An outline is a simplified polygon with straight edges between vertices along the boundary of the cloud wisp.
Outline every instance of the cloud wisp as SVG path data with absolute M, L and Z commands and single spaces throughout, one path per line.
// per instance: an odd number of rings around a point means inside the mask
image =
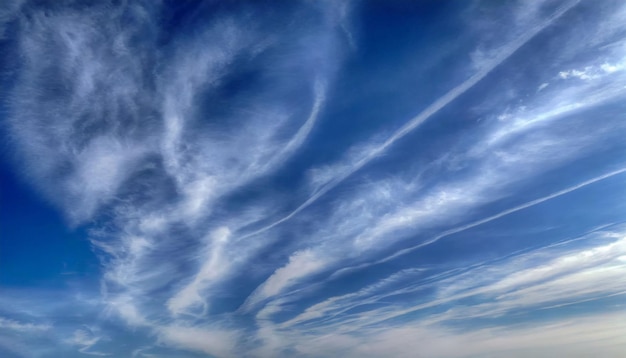
M 610 357 L 624 347 L 623 298 L 626 294 L 626 230 L 623 226 L 625 164 L 623 101 L 626 96 L 625 6 L 613 1 L 599 7 L 588 1 L 547 0 L 530 3 L 516 2 L 495 6 L 482 1 L 450 6 L 443 16 L 424 16 L 393 5 L 302 1 L 268 7 L 257 3 L 199 3 L 187 6 L 144 1 L 101 4 L 14 2 L 0 13 L 0 43 L 16 56 L 1 63 L 9 65 L 3 126 L 19 172 L 44 198 L 63 213 L 68 226 L 85 233 L 99 263 L 89 279 L 68 279 L 59 291 L 19 288 L 0 298 L 0 351 L 28 357 L 30 344 L 37 355 L 274 357 L 365 356 L 518 356 L 600 352 Z M 386 86 L 394 87 L 394 95 L 368 103 L 344 101 Z M 376 104 L 387 115 L 373 120 L 368 111 Z M 393 107 L 411 108 L 408 122 Z M 410 80 L 396 84 L 393 70 Z M 432 89 L 433 102 L 418 97 Z M 402 63 L 426 63 L 407 70 Z M 406 32 L 417 24 L 419 35 Z M 435 43 L 451 42 L 445 50 Z M 445 11 L 435 4 L 428 11 Z
M 380 145 L 375 145 L 365 153 L 363 157 L 346 166 L 342 166 L 343 170 L 339 172 L 303 203 L 286 216 L 276 221 L 271 224 L 248 235 L 256 235 L 272 228 L 290 219 L 298 213 L 309 206 L 346 179 L 383 153 L 396 142 L 418 127 L 455 99 L 460 96 L 479 82 L 526 43 L 551 24 L 577 3 L 577 1 L 573 1 L 558 10 L 547 20 L 536 25 L 518 38 L 502 47 L 496 50 L 497 55 L 491 60 L 483 64 L 479 70 L 468 79 L 452 89 L 426 108 L 419 114 L 407 122 Z

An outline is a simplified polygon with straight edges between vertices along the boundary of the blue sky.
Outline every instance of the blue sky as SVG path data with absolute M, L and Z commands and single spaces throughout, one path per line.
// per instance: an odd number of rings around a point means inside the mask
M 8 0 L 0 5 L 0 317 L 0 357 L 486 357 L 619 356 L 626 348 L 626 6 L 619 0 L 455 1 L 69 1 L 47 2 Z

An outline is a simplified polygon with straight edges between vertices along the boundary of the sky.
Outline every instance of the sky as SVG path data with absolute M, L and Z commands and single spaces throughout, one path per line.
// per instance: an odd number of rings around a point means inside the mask
M 435 357 L 621 357 L 626 348 L 626 4 L 622 0 L 444 1 L 365 0 L 249 1 L 67 1 L 3 0 L 0 9 L 0 356 L 5 357 Z

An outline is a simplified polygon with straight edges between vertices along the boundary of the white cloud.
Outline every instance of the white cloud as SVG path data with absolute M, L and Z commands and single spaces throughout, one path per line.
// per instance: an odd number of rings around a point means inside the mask
M 211 233 L 210 240 L 212 242 L 210 253 L 192 282 L 176 293 L 177 294 L 168 301 L 168 309 L 174 314 L 179 314 L 189 307 L 200 304 L 204 307 L 204 313 L 207 308 L 206 303 L 202 298 L 200 291 L 205 288 L 207 282 L 211 282 L 223 276 L 230 268 L 230 263 L 225 260 L 225 255 L 224 250 L 230 238 L 231 233 L 228 227 L 220 227 Z
M 288 220 L 307 207 L 373 160 L 385 152 L 396 142 L 420 126 L 431 117 L 475 85 L 518 50 L 522 46 L 533 38 L 544 29 L 549 26 L 577 3 L 571 2 L 556 11 L 552 16 L 545 20 L 535 24 L 518 37 L 497 49 L 489 60 L 484 61 L 476 73 L 466 80 L 449 91 L 427 107 L 420 113 L 416 117 L 412 118 L 379 145 L 374 145 L 367 153 L 348 164 L 342 163 L 338 164 L 336 173 L 327 179 L 327 183 L 289 214 L 267 226 L 254 232 L 253 234 L 261 233 L 274 227 Z
M 561 103 L 556 109 L 543 106 L 501 124 L 497 123 L 485 135 L 485 140 L 479 140 L 461 156 L 461 161 L 478 160 L 474 165 L 481 169 L 457 181 L 444 182 L 425 192 L 418 183 L 403 184 L 396 182 L 389 187 L 389 181 L 376 182 L 377 187 L 388 188 L 382 196 L 375 195 L 378 191 L 366 186 L 361 190 L 354 193 L 347 203 L 345 199 L 322 228 L 331 227 L 332 231 L 323 229 L 306 241 L 315 243 L 312 249 L 318 257 L 325 257 L 323 262 L 317 261 L 314 271 L 290 269 L 289 284 L 293 285 L 298 280 L 340 264 L 345 265 L 345 259 L 383 249 L 387 246 L 418 230 L 453 224 L 464 219 L 473 208 L 497 200 L 517 181 L 528 178 L 546 169 L 577 156 L 579 152 L 596 145 L 603 132 L 588 131 L 585 135 L 565 136 L 561 133 L 557 137 L 546 130 L 545 126 L 574 113 L 605 102 L 623 94 L 624 90 L 608 87 L 598 93 L 581 98 L 583 90 L 571 97 L 572 91 L 567 90 L 555 96 L 559 100 L 568 96 L 568 104 Z M 394 254 L 390 258 L 435 242 L 442 238 L 568 193 L 611 176 L 620 174 L 624 170 L 617 170 L 552 194 L 445 232 L 414 247 Z M 516 136 L 537 129 L 541 124 L 543 131 L 520 141 Z M 411 191 L 422 192 L 412 203 L 403 206 L 402 201 L 411 197 Z M 278 287 L 287 287 L 287 280 L 277 280 L 285 274 L 281 271 L 281 275 L 271 276 L 282 284 Z M 382 208 L 382 213 L 377 215 L 374 211 Z M 387 207 L 391 202 L 395 208 Z M 260 296 L 266 298 L 274 294 Z M 363 201 L 368 204 L 360 206 Z
M 111 354 L 95 351 L 92 350 L 92 347 L 101 341 L 103 337 L 96 335 L 92 329 L 86 326 L 79 329 L 75 330 L 73 335 L 69 342 L 73 345 L 80 346 L 79 352 L 89 355 L 102 356 L 108 356 Z
M 244 309 L 252 308 L 259 302 L 278 294 L 288 287 L 294 284 L 299 280 L 307 276 L 318 272 L 327 265 L 327 260 L 310 250 L 303 250 L 297 252 L 290 256 L 289 261 L 286 265 L 278 269 L 263 283 L 253 292 L 244 305 Z
M 140 313 L 138 308 L 133 301 L 133 297 L 128 294 L 125 296 L 119 296 L 108 300 L 110 301 L 105 302 L 110 310 L 112 310 L 123 319 L 129 326 L 134 327 L 139 327 L 143 326 L 150 325 L 150 322 Z
M 597 80 L 609 75 L 613 74 L 619 71 L 626 69 L 626 65 L 624 62 L 612 63 L 605 62 L 600 65 L 588 65 L 581 69 L 575 69 L 563 71 L 559 72 L 558 76 L 562 79 L 567 79 L 576 78 L 582 80 L 588 81 Z
M 169 345 L 177 346 L 186 349 L 190 349 L 212 355 L 218 357 L 234 357 L 236 344 L 239 335 L 233 331 L 208 328 L 201 328 L 181 326 L 165 326 L 158 329 L 160 339 Z
M 138 88 L 141 84 L 142 63 L 128 54 L 130 34 L 123 31 L 112 35 L 110 24 L 103 24 L 98 15 L 102 9 L 96 7 L 90 16 L 64 11 L 60 11 L 45 15 L 36 12 L 30 18 L 20 17 L 19 21 L 24 28 L 23 36 L 19 37 L 20 53 L 24 60 L 23 71 L 14 92 L 13 110 L 21 115 L 9 119 L 11 130 L 27 168 L 36 185 L 48 195 L 49 199 L 65 209 L 67 217 L 75 223 L 86 221 L 103 205 L 112 200 L 122 182 L 132 175 L 138 161 L 150 148 L 149 140 L 139 135 L 136 126 L 140 110 L 150 101 Z M 49 76 L 41 76 L 46 69 L 57 72 L 56 80 L 62 83 L 67 94 L 52 101 L 45 99 Z M 107 41 L 95 41 L 103 32 L 108 34 Z M 138 20 L 137 28 L 151 26 Z M 50 46 L 56 46 L 54 54 L 50 54 Z M 121 20 L 113 16 L 111 23 Z
M 35 14 L 35 20 L 24 19 L 23 52 L 27 68 L 14 100 L 21 118 L 11 120 L 12 130 L 31 172 L 74 221 L 89 220 L 106 208 L 107 220 L 91 239 L 104 258 L 102 290 L 106 313 L 116 313 L 131 328 L 141 328 L 156 334 L 162 344 L 219 356 L 237 356 L 242 332 L 211 324 L 229 322 L 231 315 L 211 312 L 215 298 L 232 284 L 227 280 L 282 238 L 282 231 L 269 231 L 303 211 L 472 88 L 577 2 L 568 2 L 549 18 L 537 22 L 540 5 L 521 5 L 526 12 L 519 17 L 523 27 L 514 40 L 482 56 L 475 56 L 477 71 L 387 137 L 357 146 L 338 163 L 311 169 L 311 195 L 298 207 L 278 220 L 274 218 L 285 209 L 264 197 L 234 214 L 225 210 L 221 200 L 281 168 L 307 142 L 326 104 L 335 65 L 337 27 L 355 45 L 346 21 L 348 5 L 317 4 L 331 21 L 313 29 L 304 29 L 306 44 L 296 35 L 285 41 L 261 30 L 250 16 L 229 17 L 202 28 L 185 41 L 173 42 L 159 64 L 156 83 L 142 83 L 147 58 L 132 49 L 133 28 L 109 41 L 110 29 L 94 14 Z M 569 161 L 599 142 L 602 128 L 558 133 L 559 120 L 623 96 L 622 63 L 612 58 L 562 71 L 563 80 L 541 85 L 535 101 L 501 115 L 501 121 L 480 127 L 474 143 L 459 145 L 438 161 L 350 188 L 331 200 L 323 214 L 301 215 L 294 244 L 272 247 L 271 257 L 289 257 L 283 267 L 255 266 L 251 276 L 268 278 L 257 287 L 237 314 L 253 312 L 268 302 L 256 315 L 259 331 L 247 334 L 260 341 L 259 354 L 268 357 L 291 347 L 301 354 L 347 356 L 348 351 L 361 354 L 408 356 L 418 351 L 428 355 L 454 356 L 457 344 L 471 347 L 464 353 L 513 352 L 537 337 L 522 328 L 508 332 L 522 337 L 517 341 L 499 335 L 497 330 L 479 330 L 474 336 L 445 329 L 446 320 L 499 315 L 517 309 L 532 309 L 618 294 L 623 289 L 624 253 L 622 241 L 585 250 L 539 254 L 540 264 L 529 269 L 513 259 L 495 267 L 474 266 L 466 276 L 451 272 L 433 277 L 428 286 L 437 294 L 433 301 L 396 305 L 384 301 L 392 295 L 420 291 L 417 282 L 429 269 L 421 267 L 404 269 L 358 291 L 318 302 L 278 325 L 272 320 L 308 293 L 292 290 L 318 274 L 361 268 L 538 204 L 625 171 L 619 170 L 478 219 L 475 210 L 504 197 L 520 182 Z M 202 118 L 202 105 L 213 105 L 209 99 L 238 69 L 241 58 L 256 60 L 278 45 L 262 71 L 272 74 L 290 72 L 257 95 L 235 103 L 233 112 L 223 118 Z M 35 107 L 29 99 L 41 87 L 38 60 L 47 58 L 48 42 L 60 45 L 64 51 L 55 67 L 73 91 L 59 106 Z M 375 322 L 474 296 L 485 298 L 482 304 L 461 307 L 385 333 L 364 330 L 365 340 L 347 334 Z M 72 340 L 86 354 L 104 355 L 91 349 L 107 339 L 93 329 L 75 330 Z M 380 255 L 412 234 L 435 231 L 419 244 L 380 259 Z M 0 319 L 0 327 L 20 331 L 45 331 L 50 327 Z M 295 88 L 309 91 L 300 109 L 280 100 Z M 124 194 L 125 184 L 139 186 L 137 193 L 155 200 L 144 201 Z M 551 326 L 543 326 L 557 349 L 571 338 L 558 340 Z M 585 327 L 558 323 L 574 336 Z M 311 43 L 323 60 L 309 60 Z M 146 172 L 158 177 L 155 182 L 134 176 Z M 220 127 L 220 120 L 237 123 L 235 130 Z M 445 174 L 433 185 L 422 178 L 434 175 Z M 111 22 L 116 30 L 124 20 L 116 17 Z M 622 328 L 614 320 L 603 327 Z M 589 328 L 601 318 L 590 318 Z M 134 354 L 149 356 L 139 349 Z
M 353 197 L 357 204 L 362 200 L 368 201 L 364 208 L 344 203 L 337 207 L 340 211 L 331 213 L 329 221 L 320 227 L 333 227 L 334 235 L 327 237 L 323 230 L 312 235 L 308 242 L 316 242 L 312 248 L 294 254 L 287 265 L 279 269 L 247 299 L 245 306 L 248 310 L 255 304 L 273 296 L 317 273 L 349 267 L 350 260 L 364 261 L 410 234 L 422 230 L 461 223 L 474 208 L 496 200 L 517 181 L 532 176 L 548 167 L 575 156 L 582 147 L 578 144 L 570 144 L 563 135 L 556 141 L 549 135 L 544 138 L 533 137 L 515 146 L 514 150 L 490 151 L 480 160 L 483 167 L 461 180 L 438 184 L 428 191 L 423 191 L 414 202 L 403 206 L 400 198 L 407 196 L 400 194 L 403 187 L 390 187 L 391 193 L 384 191 L 373 191 L 367 186 L 361 191 L 355 192 Z M 493 215 L 445 231 L 416 245 L 399 251 L 374 263 L 388 260 L 433 243 L 453 234 L 469 229 L 566 194 L 610 177 L 622 174 L 626 169 L 619 169 L 558 191 L 546 196 L 508 209 Z M 384 207 L 386 214 L 377 215 L 369 211 Z M 592 143 L 601 136 L 590 133 Z M 586 142 L 585 137 L 576 137 L 572 140 Z M 397 208 L 387 207 L 386 202 L 392 202 Z M 407 186 L 416 190 L 420 185 Z M 346 225 L 350 229 L 340 229 L 341 225 Z M 315 237 L 324 237 L 324 240 L 315 240 Z M 347 210 L 344 216 L 341 210 Z M 569 151 L 562 151 L 565 146 Z
M 584 248 L 576 245 L 572 248 L 553 246 L 518 255 L 494 264 L 482 264 L 463 272 L 432 279 L 430 284 L 420 283 L 403 285 L 397 289 L 379 289 L 378 284 L 365 288 L 357 293 L 331 298 L 308 309 L 301 315 L 281 325 L 283 329 L 296 328 L 298 324 L 320 317 L 326 317 L 313 323 L 322 330 L 340 330 L 355 331 L 387 320 L 434 307 L 450 307 L 442 313 L 429 315 L 421 320 L 424 324 L 441 324 L 451 320 L 459 320 L 480 317 L 496 317 L 518 310 L 534 310 L 598 299 L 626 293 L 626 282 L 623 278 L 626 272 L 626 266 L 620 258 L 626 251 L 626 239 L 623 232 L 601 232 L 571 241 L 570 247 L 584 239 L 587 245 L 596 242 L 595 246 Z M 406 306 L 402 303 L 364 311 L 334 322 L 333 317 L 354 307 L 384 302 L 387 297 L 436 289 L 435 296 L 427 295 L 422 298 L 423 302 Z M 413 272 L 407 271 L 395 276 L 393 280 L 403 278 L 410 282 Z M 478 303 L 462 303 L 465 298 L 479 298 Z
M 622 312 L 615 312 L 587 316 L 573 320 L 565 319 L 538 322 L 527 326 L 499 327 L 475 329 L 465 333 L 442 327 L 408 324 L 400 327 L 375 330 L 358 336 L 344 335 L 326 335 L 299 342 L 295 347 L 301 355 L 312 357 L 335 355 L 350 357 L 377 357 L 382 356 L 407 357 L 495 357 L 499 356 L 516 357 L 551 357 L 555 356 L 584 357 L 599 355 L 605 357 L 620 357 L 626 344 L 624 333 L 626 329 L 626 315 Z
M 27 333 L 33 333 L 46 331 L 51 329 L 53 327 L 49 324 L 33 323 L 26 323 L 11 319 L 0 317 L 0 329 L 7 329 L 20 332 Z

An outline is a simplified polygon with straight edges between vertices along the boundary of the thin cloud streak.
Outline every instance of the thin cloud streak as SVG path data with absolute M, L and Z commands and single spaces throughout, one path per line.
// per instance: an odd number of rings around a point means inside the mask
M 483 317 L 498 317 L 512 310 L 537 309 L 542 310 L 554 308 L 553 302 L 566 302 L 572 304 L 616 296 L 626 289 L 626 283 L 622 278 L 626 267 L 620 258 L 626 251 L 624 232 L 607 231 L 572 240 L 570 244 L 583 239 L 592 244 L 599 239 L 613 241 L 605 245 L 599 244 L 587 249 L 558 249 L 551 245 L 515 256 L 496 264 L 481 264 L 459 274 L 426 282 L 419 282 L 394 290 L 385 290 L 382 283 L 406 280 L 412 281 L 413 272 L 407 270 L 398 273 L 380 282 L 352 294 L 332 298 L 310 307 L 302 314 L 280 325 L 281 330 L 302 329 L 315 326 L 317 330 L 342 332 L 357 331 L 414 312 L 434 307 L 446 307 L 453 303 L 457 303 L 441 313 L 431 314 L 419 321 L 429 325 L 464 319 Z M 419 299 L 427 301 L 406 308 L 400 303 L 385 308 L 368 310 L 343 317 L 338 316 L 358 306 L 364 307 L 385 301 L 387 297 L 429 291 L 429 287 L 436 288 L 434 296 Z M 482 297 L 481 303 L 462 303 L 464 298 Z M 544 263 L 533 265 L 538 259 Z
M 612 354 L 626 343 L 610 329 L 622 330 L 622 296 L 626 290 L 626 241 L 619 195 L 625 177 L 623 101 L 626 91 L 625 47 L 614 41 L 624 31 L 624 5 L 565 0 L 548 0 L 493 6 L 487 2 L 438 7 L 442 19 L 424 14 L 395 16 L 395 5 L 368 3 L 296 2 L 268 10 L 257 3 L 185 6 L 145 3 L 67 6 L 25 2 L 10 10 L 17 26 L 4 28 L 0 12 L 0 37 L 16 33 L 15 44 L 7 45 L 23 63 L 16 65 L 6 126 L 21 169 L 87 238 L 99 262 L 66 264 L 75 275 L 63 276 L 62 288 L 14 289 L 0 299 L 0 330 L 16 344 L 0 339 L 0 349 L 35 355 L 185 356 L 208 355 L 217 357 L 384 356 L 542 355 L 585 341 L 580 348 Z M 409 94 L 431 91 L 435 101 L 418 106 Z M 398 26 L 372 26 L 379 21 L 398 21 Z M 536 352 L 526 347 L 538 341 Z M 355 133 L 342 132 L 355 124 Z
M 446 231 L 443 233 L 418 245 L 401 250 L 383 259 L 376 262 L 376 264 L 386 262 L 411 252 L 418 249 L 432 244 L 446 237 L 481 225 L 511 214 L 523 210 L 550 200 L 567 194 L 590 185 L 626 172 L 626 168 L 622 168 L 591 179 L 570 187 L 561 190 L 544 197 L 536 199 L 499 213 L 463 226 Z
M 626 168 L 622 168 L 585 181 L 573 186 L 560 190 L 551 194 L 525 203 L 474 222 L 452 229 L 446 231 L 422 243 L 401 250 L 381 259 L 355 266 L 349 266 L 341 268 L 331 275 L 329 279 L 335 279 L 345 273 L 363 269 L 367 267 L 388 262 L 427 246 L 435 243 L 447 237 L 490 222 L 522 210 L 527 209 L 545 202 L 576 191 L 588 186 L 619 175 L 626 172 Z
M 335 273 L 330 277 L 335 277 L 346 271 L 352 271 L 388 261 L 398 256 L 395 256 L 346 268 L 346 259 L 350 260 L 358 256 L 369 258 L 389 245 L 412 233 L 442 224 L 449 224 L 462 220 L 471 209 L 498 199 L 504 189 L 509 188 L 517 181 L 525 177 L 531 177 L 548 168 L 575 157 L 577 152 L 595 142 L 602 136 L 596 133 L 586 139 L 582 136 L 574 140 L 562 139 L 557 142 L 549 135 L 544 138 L 518 143 L 515 147 L 520 147 L 513 156 L 510 151 L 482 151 L 487 154 L 476 165 L 481 169 L 462 180 L 442 184 L 425 193 L 414 202 L 405 206 L 395 201 L 397 209 L 393 209 L 379 217 L 375 215 L 363 215 L 369 218 L 364 228 L 361 222 L 365 220 L 348 209 L 349 216 L 343 219 L 342 225 L 353 225 L 357 228 L 342 234 L 342 230 L 334 230 L 339 233 L 332 244 L 328 238 L 315 243 L 313 239 L 324 234 L 313 234 L 309 245 L 315 244 L 314 251 L 309 250 L 306 259 L 300 255 L 301 251 L 291 256 L 289 263 L 277 270 L 247 299 L 242 308 L 246 313 L 265 299 L 275 295 L 311 275 L 335 269 Z M 487 222 L 575 190 L 578 186 L 567 189 L 508 210 L 466 226 L 449 230 L 412 248 L 401 252 L 402 254 L 435 242 L 441 238 Z M 358 202 L 368 197 L 369 206 L 384 207 L 387 201 L 393 200 L 398 194 L 384 195 L 381 202 L 376 202 L 376 195 L 372 195 L 371 188 L 361 192 L 357 192 L 355 197 Z M 622 170 L 581 183 L 581 187 L 622 172 Z M 342 221 L 340 212 L 330 214 L 331 223 Z M 538 152 L 551 159 L 535 160 Z M 268 291 L 264 288 L 271 283 L 273 289 Z M 327 254 L 328 247 L 333 247 L 332 254 Z M 281 283 L 280 287 L 276 287 L 277 282 Z M 306 271 L 300 267 L 307 267 Z
M 492 130 L 487 132 L 484 137 L 454 160 L 458 161 L 479 160 L 484 163 L 501 161 L 505 168 L 494 165 L 483 167 L 479 176 L 464 179 L 461 185 L 443 186 L 440 191 L 408 207 L 386 215 L 381 220 L 371 216 L 367 232 L 351 232 L 357 236 L 356 243 L 372 245 L 372 240 L 388 237 L 394 231 L 413 226 L 434 210 L 442 213 L 447 221 L 454 217 L 454 210 L 463 207 L 464 199 L 468 199 L 473 206 L 479 205 L 481 200 L 486 200 L 480 188 L 487 188 L 492 192 L 513 179 L 531 175 L 542 167 L 554 166 L 561 160 L 576 156 L 577 147 L 588 145 L 585 140 L 578 144 L 565 141 L 552 149 L 555 139 L 549 136 L 544 139 L 548 146 L 542 146 L 537 138 L 527 142 L 516 143 L 525 154 L 519 153 L 512 155 L 503 150 L 516 136 L 551 125 L 557 129 L 556 120 L 564 120 L 573 115 L 616 99 L 624 94 L 624 89 L 615 83 L 604 81 L 599 83 L 594 83 L 591 89 L 587 86 L 569 88 L 547 95 L 547 102 L 542 98 L 538 98 L 539 105 L 518 118 L 494 125 Z M 350 267 L 339 268 L 331 277 L 336 277 L 345 272 L 350 272 L 387 261 L 439 240 L 439 236 L 433 240 L 402 251 L 398 254 L 381 260 Z M 538 203 L 531 202 L 515 208 L 477 222 L 468 226 L 449 230 L 440 235 L 444 237 L 501 217 Z M 544 159 L 545 163 L 533 163 L 533 159 L 539 153 L 552 159 Z M 519 169 L 521 165 L 526 168 L 515 174 L 504 169 L 512 166 Z M 439 204 L 435 206 L 441 210 L 435 210 L 432 203 L 450 204 L 450 208 L 443 210 Z M 604 136 L 601 132 L 593 135 L 592 142 Z M 362 192 L 356 198 L 370 197 L 370 192 Z M 432 215 L 428 221 L 432 222 L 442 215 Z M 405 197 L 406 193 L 391 195 Z M 350 216 L 342 221 L 351 221 Z M 595 90 L 596 86 L 601 86 L 601 90 Z M 425 207 L 429 208 L 424 215 Z M 591 93 L 584 97 L 583 93 Z M 379 201 L 378 206 L 384 205 Z
M 46 331 L 52 329 L 52 326 L 48 324 L 44 324 L 26 323 L 11 319 L 4 318 L 0 317 L 0 329 L 7 329 L 20 332 L 27 332 L 34 333 L 40 331 Z
M 315 202 L 324 195 L 385 151 L 397 141 L 418 127 L 435 114 L 475 85 L 488 75 L 492 71 L 512 55 L 525 44 L 550 25 L 580 1 L 576 0 L 561 8 L 554 13 L 549 19 L 530 30 L 500 50 L 495 58 L 487 63 L 483 68 L 467 80 L 451 90 L 431 104 L 418 115 L 404 125 L 389 138 L 379 146 L 372 149 L 361 159 L 352 165 L 344 172 L 333 178 L 326 184 L 304 202 L 286 216 L 266 226 L 251 233 L 244 235 L 246 237 L 257 235 L 266 231 L 289 220 L 303 210 Z

